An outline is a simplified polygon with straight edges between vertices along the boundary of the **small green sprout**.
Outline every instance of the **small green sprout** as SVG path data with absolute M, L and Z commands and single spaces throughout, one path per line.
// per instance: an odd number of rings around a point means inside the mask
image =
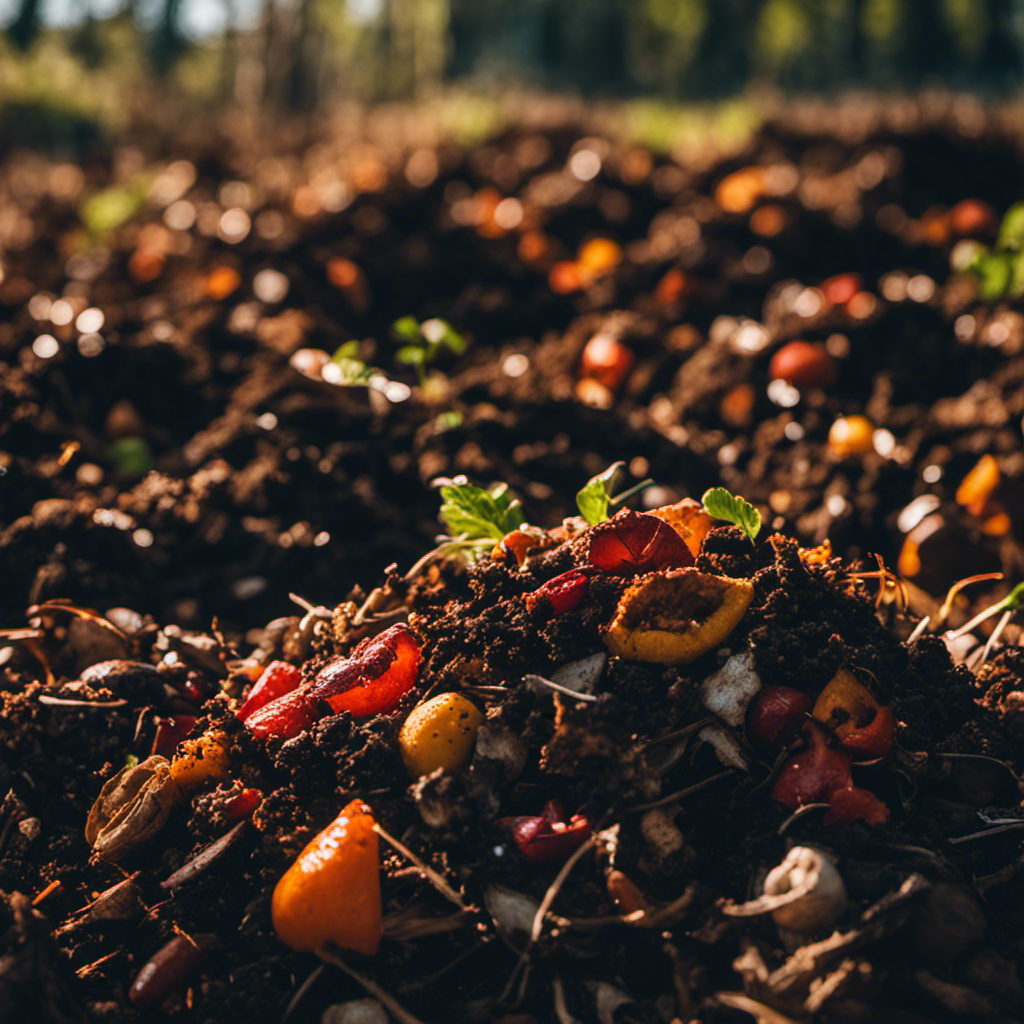
M 106 450 L 106 456 L 114 468 L 116 475 L 123 479 L 141 478 L 154 468 L 155 460 L 148 442 L 143 437 L 131 436 L 118 439 L 110 444 Z
M 446 351 L 456 355 L 462 355 L 468 347 L 467 340 L 452 328 L 447 321 L 435 318 L 420 322 L 410 315 L 394 321 L 391 328 L 392 337 L 400 345 L 395 354 L 395 362 L 412 367 L 416 372 L 422 384 L 425 379 L 425 368 L 437 362 Z
M 146 201 L 146 180 L 140 178 L 130 183 L 112 186 L 101 191 L 93 193 L 83 200 L 79 208 L 80 219 L 91 235 L 103 235 L 115 230 L 142 210 Z
M 762 522 L 761 515 L 751 504 L 741 497 L 735 496 L 723 487 L 715 487 L 706 491 L 701 500 L 704 507 L 713 518 L 729 522 L 740 527 L 753 545 L 761 528 Z
M 1003 218 L 995 245 L 992 249 L 982 246 L 966 268 L 978 277 L 978 290 L 980 298 L 986 301 L 993 301 L 1003 298 L 1017 298 L 1024 294 L 1024 202 L 1019 202 L 1009 208 Z
M 593 477 L 576 495 L 576 502 L 580 513 L 589 525 L 593 526 L 609 517 L 609 508 L 620 505 L 630 498 L 653 484 L 653 479 L 647 479 L 614 496 L 614 487 L 625 466 L 625 462 L 619 461 L 609 466 L 604 472 Z
M 451 479 L 442 479 L 435 482 L 440 485 L 442 504 L 439 515 L 452 538 L 474 543 L 486 541 L 492 544 L 523 524 L 524 518 L 520 501 L 511 497 L 507 484 L 499 483 L 488 490 L 469 484 L 464 476 Z
M 321 372 L 322 378 L 332 385 L 352 387 L 369 386 L 372 378 L 384 376 L 378 368 L 367 365 L 359 356 L 359 341 L 352 340 L 340 346 L 331 357 L 329 364 Z

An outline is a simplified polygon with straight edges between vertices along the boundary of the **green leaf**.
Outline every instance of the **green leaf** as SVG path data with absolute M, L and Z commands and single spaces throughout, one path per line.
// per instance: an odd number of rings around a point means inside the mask
M 609 466 L 604 472 L 593 477 L 576 495 L 576 502 L 580 513 L 589 525 L 593 526 L 607 518 L 614 482 L 624 468 L 625 462 L 619 461 Z
M 1008 209 L 1002 220 L 996 244 L 996 249 L 1018 251 L 1024 249 L 1024 202 L 1018 202 Z
M 398 364 L 413 366 L 423 366 L 426 360 L 426 353 L 425 349 L 412 346 L 404 346 L 395 352 L 395 360 Z
M 338 347 L 331 357 L 332 362 L 340 363 L 343 360 L 350 359 L 358 359 L 360 346 L 358 340 L 351 340 Z
M 463 414 L 458 411 L 451 410 L 439 414 L 435 420 L 435 429 L 440 432 L 457 428 L 462 425 L 464 418 Z
M 443 321 L 445 329 L 440 343 L 450 350 L 453 354 L 458 355 L 464 354 L 468 346 L 466 339 L 452 328 L 447 322 Z
M 470 540 L 491 539 L 497 541 L 520 526 L 524 520 L 520 502 L 509 497 L 507 485 L 501 484 L 489 491 L 467 483 L 449 481 L 440 488 L 442 503 L 439 516 L 452 537 L 463 537 Z
M 986 301 L 993 301 L 1005 295 L 1009 287 L 1013 273 L 1013 258 L 1007 253 L 984 253 L 977 257 L 971 267 L 979 278 L 978 289 L 980 298 Z
M 91 195 L 80 206 L 80 218 L 91 234 L 103 234 L 119 227 L 142 209 L 145 204 L 145 192 L 137 185 L 116 185 Z
M 391 332 L 394 338 L 407 344 L 425 347 L 425 341 L 418 321 L 412 316 L 406 316 L 394 321 L 391 327 Z
M 702 498 L 702 503 L 709 514 L 714 518 L 729 522 L 740 527 L 753 545 L 763 523 L 760 514 L 751 504 L 741 497 L 735 496 L 721 486 L 706 491 Z
M 106 456 L 113 465 L 117 476 L 124 478 L 142 478 L 154 467 L 155 461 L 151 448 L 143 437 L 131 436 L 119 439 L 110 444 L 106 450 Z

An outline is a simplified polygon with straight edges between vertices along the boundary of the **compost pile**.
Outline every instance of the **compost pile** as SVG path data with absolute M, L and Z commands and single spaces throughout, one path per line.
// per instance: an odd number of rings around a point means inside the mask
M 1020 576 L 1024 323 L 1016 306 L 963 269 L 979 244 L 994 245 L 1001 218 L 1019 198 L 1020 146 L 999 124 L 889 105 L 851 125 L 831 114 L 765 126 L 737 152 L 708 146 L 674 157 L 581 128 L 514 130 L 470 146 L 387 134 L 239 139 L 204 126 L 156 144 L 109 144 L 73 163 L 11 148 L 0 167 L 0 503 L 3 624 L 20 624 L 25 606 L 61 596 L 98 608 L 124 604 L 187 628 L 221 624 L 241 632 L 278 614 L 289 590 L 321 603 L 427 550 L 436 531 L 433 478 L 464 473 L 481 483 L 504 479 L 549 523 L 571 514 L 574 489 L 617 459 L 660 484 L 659 505 L 722 483 L 771 513 L 773 525 L 812 545 L 830 537 L 838 552 L 881 555 L 899 571 L 939 599 L 957 578 L 990 569 Z M 793 341 L 812 345 L 804 374 L 775 358 Z M 959 487 L 983 459 L 984 485 L 963 496 Z M 416 346 L 417 325 L 430 324 L 438 342 Z M 380 371 L 370 388 L 358 365 Z
M 369 592 L 268 625 L 255 651 L 235 651 L 218 633 L 192 633 L 117 609 L 105 617 L 62 603 L 37 607 L 4 670 L 4 827 L 0 884 L 6 892 L 0 1001 L 6 1019 L 87 1020 L 351 1020 L 355 1000 L 379 999 L 370 1020 L 516 1021 L 825 1020 L 1022 1020 L 1019 741 L 1018 649 L 998 646 L 976 675 L 952 660 L 957 645 L 906 621 L 883 574 L 850 571 L 824 547 L 806 549 L 780 534 L 760 535 L 749 515 L 725 527 L 690 499 L 647 514 L 598 506 L 550 531 L 519 525 L 474 562 L 443 548 Z M 481 513 L 481 492 L 453 482 L 446 500 Z M 500 495 L 490 513 L 521 519 Z M 334 830 L 311 855 L 305 845 L 329 825 Z

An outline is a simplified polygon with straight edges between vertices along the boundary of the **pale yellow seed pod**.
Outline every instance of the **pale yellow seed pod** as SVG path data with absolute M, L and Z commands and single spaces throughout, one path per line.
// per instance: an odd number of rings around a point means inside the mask
M 437 770 L 456 771 L 468 763 L 474 748 L 477 732 L 485 717 L 474 704 L 460 694 L 446 693 L 437 696 L 415 708 L 400 730 L 399 743 L 404 763 L 411 776 L 416 779 Z

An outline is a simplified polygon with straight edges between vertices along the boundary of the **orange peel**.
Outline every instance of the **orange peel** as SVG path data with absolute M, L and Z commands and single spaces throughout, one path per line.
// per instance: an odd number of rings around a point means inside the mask
M 689 567 L 652 573 L 638 579 L 623 594 L 605 637 L 606 645 L 611 653 L 630 660 L 667 664 L 687 664 L 719 646 L 739 623 L 751 603 L 754 591 L 751 581 L 714 575 Z
M 368 807 L 357 799 L 349 803 L 332 823 L 310 842 L 274 888 L 271 908 L 273 925 L 278 938 L 292 949 L 306 951 L 318 950 L 328 942 L 367 955 L 376 954 L 382 937 L 382 908 L 380 884 L 379 842 L 374 819 Z
M 685 498 L 677 503 L 650 510 L 648 514 L 661 519 L 678 534 L 695 558 L 699 555 L 702 542 L 714 525 L 715 521 L 700 503 L 691 498 Z

